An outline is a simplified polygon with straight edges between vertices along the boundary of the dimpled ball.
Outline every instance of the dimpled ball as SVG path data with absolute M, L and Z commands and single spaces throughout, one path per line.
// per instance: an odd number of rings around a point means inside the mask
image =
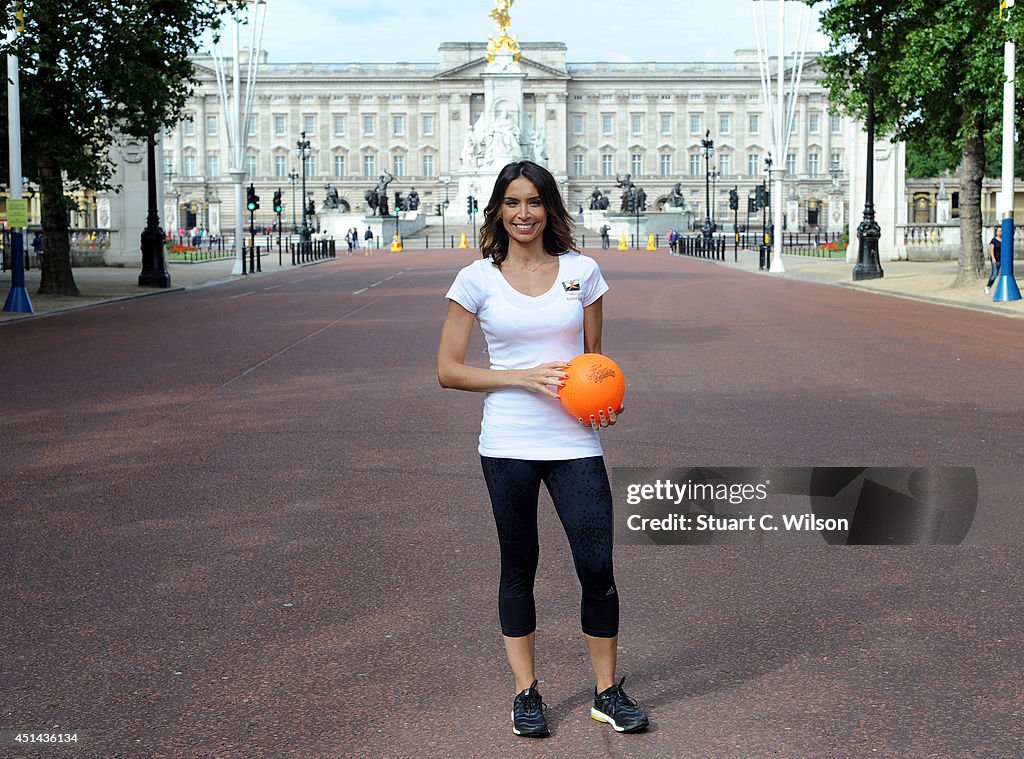
M 590 416 L 600 419 L 598 412 L 603 410 L 606 414 L 609 407 L 617 412 L 622 409 L 626 387 L 625 378 L 619 366 L 609 358 L 601 354 L 585 353 L 570 360 L 564 371 L 568 374 L 564 386 L 558 389 L 559 398 L 564 408 L 573 416 L 585 423 L 589 423 Z

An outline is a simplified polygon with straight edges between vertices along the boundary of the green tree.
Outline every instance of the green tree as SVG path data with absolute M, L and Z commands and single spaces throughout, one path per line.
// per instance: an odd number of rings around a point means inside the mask
M 869 4 L 860 0 L 805 0 L 809 5 L 822 7 L 822 29 L 831 42 L 821 61 L 832 101 L 848 113 L 863 119 L 869 87 L 875 91 L 876 129 L 909 143 L 919 160 L 923 151 L 934 150 L 926 159 L 915 161 L 910 168 L 913 172 L 950 167 L 952 150 L 959 155 L 961 239 L 958 285 L 976 281 L 981 276 L 987 259 L 983 246 L 980 193 L 986 170 L 985 144 L 988 134 L 1001 131 L 1003 68 L 1003 44 L 1008 33 L 1019 39 L 1020 18 L 1001 21 L 996 0 L 883 0 Z
M 20 64 L 22 147 L 25 176 L 40 186 L 42 227 L 47 242 L 39 293 L 78 295 L 71 268 L 66 188 L 116 189 L 110 181 L 114 170 L 108 154 L 116 136 L 147 141 L 178 120 L 184 103 L 197 83 L 191 57 L 201 47 L 206 30 L 219 28 L 224 16 L 244 4 L 241 0 L 78 0 L 22 0 L 26 28 L 13 41 L 0 44 L 3 53 L 16 53 Z M 14 3 L 5 3 L 7 25 L 13 24 Z M 6 140 L 7 122 L 4 117 L 1 127 Z

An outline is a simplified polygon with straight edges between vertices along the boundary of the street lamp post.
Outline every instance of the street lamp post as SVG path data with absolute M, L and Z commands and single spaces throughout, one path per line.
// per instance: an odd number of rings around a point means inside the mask
M 710 160 L 714 153 L 714 142 L 710 138 L 710 130 L 707 130 L 705 138 L 701 141 L 701 145 L 705 159 L 706 167 L 706 199 L 705 220 L 701 230 L 702 236 L 706 242 L 712 238 L 714 229 L 711 218 L 711 211 L 710 207 L 711 203 L 710 180 L 711 175 L 710 164 Z
M 440 177 L 440 180 L 445 188 L 445 199 L 441 210 L 442 232 L 442 249 L 444 249 L 446 245 L 446 238 L 445 217 L 448 205 L 449 205 L 449 187 L 451 180 L 451 176 L 445 175 Z
M 710 208 L 712 228 L 713 232 L 717 229 L 716 216 L 717 194 L 716 185 L 716 181 L 722 174 L 715 168 L 710 172 L 711 184 L 711 208 Z
M 296 211 L 296 184 L 299 177 L 298 173 L 293 170 L 288 173 L 288 178 L 291 184 L 293 197 L 291 206 L 292 216 L 292 231 L 293 233 L 297 231 L 296 217 L 295 213 Z
M 299 153 L 302 171 L 301 173 L 302 181 L 302 195 L 304 199 L 301 238 L 304 242 L 309 240 L 310 236 L 310 231 L 307 222 L 307 210 L 305 205 L 306 191 L 306 160 L 310 147 L 310 143 L 306 138 L 306 134 L 304 130 L 301 134 L 301 138 L 297 143 L 297 149 Z
M 853 272 L 853 280 L 857 281 L 869 279 L 882 278 L 884 274 L 879 261 L 879 242 L 881 235 L 880 225 L 876 222 L 873 198 L 874 166 L 874 88 L 869 86 L 867 105 L 867 153 L 865 206 L 862 220 L 857 229 L 859 242 L 858 251 L 858 259 Z
M 163 243 L 164 233 L 160 226 L 157 205 L 156 167 L 155 152 L 155 137 L 147 139 L 148 201 L 147 225 L 141 234 L 141 247 L 143 267 L 138 279 L 139 286 L 166 288 L 170 286 L 170 276 L 166 266 L 164 245 Z

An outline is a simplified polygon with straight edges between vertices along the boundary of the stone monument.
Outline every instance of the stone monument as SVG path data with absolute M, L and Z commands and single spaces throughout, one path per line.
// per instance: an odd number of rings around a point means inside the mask
M 508 163 L 521 160 L 531 160 L 546 166 L 547 159 L 546 140 L 543 127 L 527 128 L 524 113 L 523 84 L 526 74 L 520 65 L 521 51 L 516 37 L 508 34 L 510 20 L 508 11 L 514 0 L 495 0 L 495 7 L 489 15 L 497 23 L 498 37 L 490 36 L 487 50 L 487 65 L 482 76 L 484 83 L 484 110 L 466 132 L 460 156 L 460 168 L 454 173 L 458 179 L 458 194 L 449 207 L 455 209 L 464 207 L 466 198 L 471 195 L 477 198 L 481 211 L 489 198 L 498 172 Z

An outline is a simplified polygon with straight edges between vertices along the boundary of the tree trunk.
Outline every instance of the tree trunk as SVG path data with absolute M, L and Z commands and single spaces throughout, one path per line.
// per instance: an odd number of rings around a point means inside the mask
M 980 129 L 976 129 L 973 133 L 965 136 L 960 169 L 960 213 L 961 239 L 958 274 L 954 286 L 974 284 L 984 276 L 986 258 L 982 230 L 981 203 L 981 192 L 985 169 L 984 136 Z
M 42 153 L 38 156 L 41 203 L 41 223 L 43 231 L 44 249 L 39 294 L 78 296 L 79 292 L 72 273 L 68 216 L 63 191 L 62 172 L 56 160 L 50 154 Z

